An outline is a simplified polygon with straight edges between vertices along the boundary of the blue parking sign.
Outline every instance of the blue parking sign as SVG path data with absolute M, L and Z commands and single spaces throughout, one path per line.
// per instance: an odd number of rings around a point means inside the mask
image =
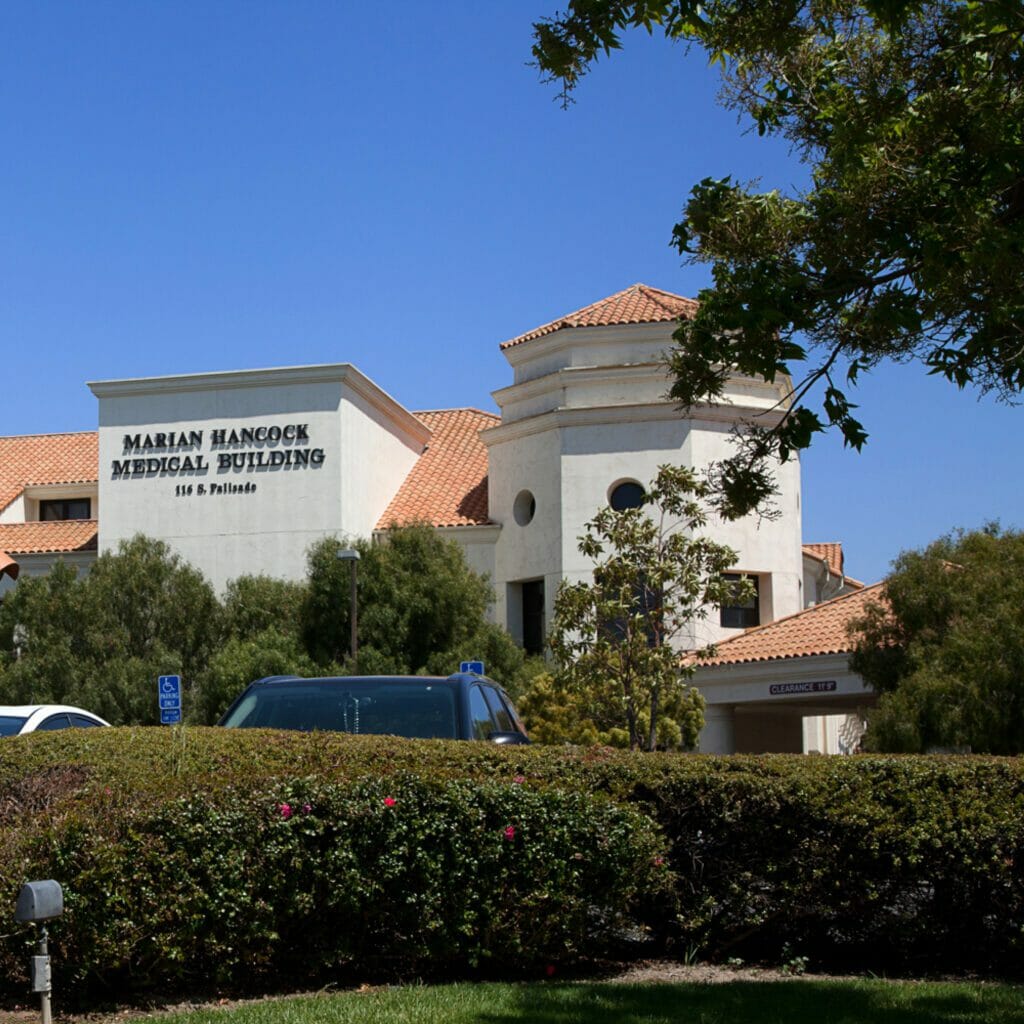
M 460 672 L 465 673 L 473 673 L 479 675 L 484 675 L 484 663 L 481 661 L 465 661 L 460 663 Z
M 158 702 L 161 724 L 175 724 L 181 721 L 181 681 L 179 675 L 163 675 L 158 677 Z

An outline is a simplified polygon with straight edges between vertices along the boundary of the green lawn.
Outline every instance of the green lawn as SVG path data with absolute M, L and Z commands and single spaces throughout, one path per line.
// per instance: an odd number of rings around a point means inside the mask
M 286 999 L 250 1004 L 237 1009 L 206 1010 L 162 1018 L 161 1024 L 375 1024 L 639 1024 L 736 1024 L 748 1021 L 766 1024 L 1022 1024 L 1024 1020 L 1024 987 L 986 983 L 930 983 L 870 981 L 800 981 L 788 982 L 737 982 L 714 984 L 465 984 L 430 987 L 408 987 Z

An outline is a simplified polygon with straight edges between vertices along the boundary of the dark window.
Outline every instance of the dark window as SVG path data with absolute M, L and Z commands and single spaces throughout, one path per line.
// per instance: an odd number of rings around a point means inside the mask
M 100 726 L 100 723 L 83 715 L 73 714 L 69 717 L 71 717 L 72 726 L 76 728 L 83 728 L 96 727 Z
M 626 481 L 616 486 L 612 491 L 609 497 L 609 502 L 613 510 L 620 511 L 632 508 L 640 508 L 644 502 L 644 488 L 638 483 L 634 481 Z
M 9 736 L 18 734 L 21 728 L 25 723 L 26 717 L 6 716 L 0 716 L 0 736 Z
M 488 704 L 499 731 L 508 732 L 516 731 L 514 723 L 496 690 L 490 687 L 483 687 L 483 691 Z
M 544 615 L 545 607 L 544 580 L 534 580 L 521 583 L 522 601 L 523 646 L 526 653 L 532 655 L 539 655 L 543 653 L 545 640 Z
M 513 512 L 516 522 L 521 526 L 527 526 L 533 519 L 536 512 L 536 501 L 534 495 L 528 490 L 524 490 L 519 492 L 513 504 Z
M 504 691 L 500 689 L 496 691 L 513 723 L 516 731 L 526 735 L 527 731 L 508 695 Z
M 48 731 L 69 728 L 71 724 L 67 713 L 59 713 L 51 716 L 46 719 L 38 726 L 36 731 Z
M 41 521 L 87 520 L 91 518 L 91 502 L 89 498 L 75 499 L 41 500 L 39 505 Z
M 470 692 L 470 710 L 472 722 L 473 736 L 476 739 L 486 740 L 495 729 L 494 723 L 491 716 L 491 711 L 480 686 L 472 686 Z
M 458 738 L 454 686 L 446 681 L 403 680 L 385 677 L 380 679 L 311 680 L 287 679 L 250 687 L 221 720 L 221 726 L 240 728 L 262 727 L 307 731 L 320 730 L 379 735 L 386 734 L 418 738 Z
M 744 580 L 749 581 L 753 587 L 753 594 L 741 602 L 737 597 L 721 607 L 720 625 L 725 628 L 748 628 L 759 625 L 759 600 L 758 577 L 750 575 L 729 573 L 722 576 L 724 580 L 737 586 Z
M 633 588 L 633 614 L 642 616 L 642 624 L 646 633 L 648 645 L 653 648 L 660 643 L 660 623 L 662 616 L 662 597 L 659 591 L 647 585 L 646 579 L 642 577 Z M 621 617 L 607 622 L 602 629 L 603 634 L 616 643 L 624 642 L 627 637 L 627 621 Z

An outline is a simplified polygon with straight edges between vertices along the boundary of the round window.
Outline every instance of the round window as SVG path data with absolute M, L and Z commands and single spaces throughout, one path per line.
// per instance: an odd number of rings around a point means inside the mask
M 514 518 L 518 525 L 524 526 L 530 523 L 534 517 L 536 509 L 536 502 L 532 493 L 528 490 L 521 490 L 515 499 L 513 507 Z
M 614 486 L 609 495 L 609 503 L 615 511 L 621 511 L 632 508 L 640 508 L 644 503 L 644 488 L 637 481 L 626 481 Z

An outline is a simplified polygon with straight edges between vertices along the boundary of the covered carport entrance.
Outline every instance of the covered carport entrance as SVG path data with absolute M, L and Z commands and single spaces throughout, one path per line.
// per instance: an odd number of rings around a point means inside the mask
M 853 645 L 847 633 L 848 622 L 862 614 L 867 601 L 880 598 L 879 584 L 841 597 L 739 635 L 718 645 L 716 656 L 700 664 L 693 681 L 706 699 L 705 724 L 698 743 L 701 753 L 851 753 L 856 751 L 864 728 L 866 712 L 878 698 L 848 666 Z

